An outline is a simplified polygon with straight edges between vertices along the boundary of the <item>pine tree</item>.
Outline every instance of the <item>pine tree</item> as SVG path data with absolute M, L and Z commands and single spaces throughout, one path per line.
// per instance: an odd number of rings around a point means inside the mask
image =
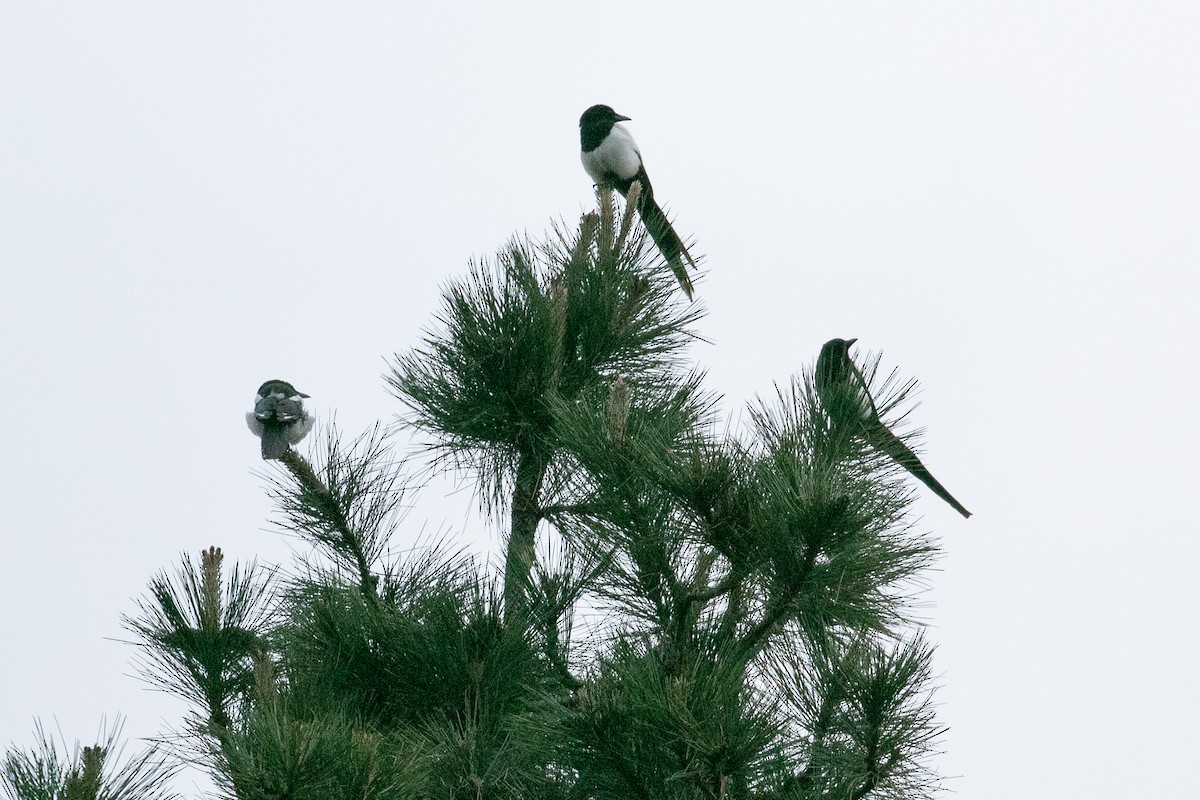
M 280 524 L 312 545 L 314 555 L 286 572 L 250 564 L 229 569 L 216 548 L 154 580 L 138 615 L 125 621 L 138 638 L 148 679 L 191 700 L 195 710 L 167 742 L 184 758 L 208 765 L 225 795 L 237 798 L 518 798 L 531 799 L 919 798 L 933 795 L 938 783 L 927 763 L 940 732 L 931 712 L 931 647 L 909 614 L 912 593 L 936 549 L 906 515 L 912 496 L 902 468 L 826 416 L 815 394 L 811 368 L 750 408 L 745 430 L 731 430 L 687 355 L 701 317 L 634 223 L 636 187 L 623 207 L 602 187 L 597 211 L 543 242 L 515 240 L 446 288 L 441 309 L 419 348 L 396 355 L 386 380 L 439 468 L 469 476 L 506 534 L 502 569 L 442 542 L 393 555 L 415 485 L 390 433 L 377 428 L 347 443 L 332 429 L 309 459 L 290 451 L 271 478 Z M 860 366 L 883 418 L 896 421 L 915 383 L 879 374 L 877 355 Z
M 168 787 L 176 768 L 161 754 L 150 747 L 127 759 L 123 758 L 123 748 L 119 743 L 121 724 L 119 719 L 106 734 L 102 731 L 99 744 L 81 747 L 77 742 L 68 757 L 65 742 L 62 750 L 39 724 L 36 729 L 37 745 L 28 751 L 10 747 L 0 762 L 0 788 L 10 800 L 172 800 L 175 796 Z

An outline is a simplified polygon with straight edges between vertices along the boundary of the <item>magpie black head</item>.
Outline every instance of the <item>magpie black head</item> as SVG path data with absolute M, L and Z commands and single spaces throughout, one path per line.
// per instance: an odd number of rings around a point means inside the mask
M 276 379 L 265 382 L 259 389 L 257 393 L 259 397 L 267 397 L 273 394 L 278 394 L 284 397 L 291 397 L 298 396 L 302 398 L 308 398 L 309 396 L 298 391 L 288 382 Z
M 603 129 L 606 134 L 616 122 L 628 121 L 632 118 L 616 113 L 614 109 L 607 105 L 597 104 L 587 109 L 581 116 L 579 124 L 581 129 Z
M 609 134 L 616 123 L 631 119 L 617 113 L 610 106 L 599 104 L 587 109 L 580 118 L 581 147 L 584 152 L 590 152 L 599 146 Z
M 828 354 L 829 356 L 840 355 L 848 355 L 850 347 L 858 340 L 854 338 L 847 340 L 839 338 L 835 338 L 828 341 L 822 348 L 822 354 Z
M 846 367 L 849 363 L 849 348 L 856 342 L 855 338 L 847 340 L 836 338 L 825 343 L 820 352 L 816 366 L 816 378 L 818 391 L 842 379 L 847 371 Z

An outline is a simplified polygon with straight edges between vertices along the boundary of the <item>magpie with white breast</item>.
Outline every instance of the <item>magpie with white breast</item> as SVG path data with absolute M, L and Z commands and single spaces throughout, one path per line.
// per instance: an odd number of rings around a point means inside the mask
M 304 407 L 303 399 L 310 397 L 298 391 L 290 383 L 280 380 L 268 380 L 258 389 L 253 410 L 245 414 L 247 425 L 253 433 L 261 438 L 261 451 L 263 460 L 276 460 L 283 457 L 291 445 L 297 444 L 310 432 L 315 420 Z
M 653 191 L 638 148 L 628 129 L 620 123 L 631 119 L 617 113 L 609 106 L 600 104 L 588 108 L 580 117 L 581 157 L 584 168 L 597 185 L 608 184 L 626 197 L 633 182 L 637 181 L 642 186 L 636 206 L 645 227 L 674 273 L 689 299 L 693 297 L 693 287 L 683 260 L 695 270 L 695 263 L 663 211 L 653 198 Z

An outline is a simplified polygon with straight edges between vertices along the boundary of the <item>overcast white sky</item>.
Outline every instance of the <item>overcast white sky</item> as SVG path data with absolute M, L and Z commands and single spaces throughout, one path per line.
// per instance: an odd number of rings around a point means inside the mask
M 710 311 L 700 330 L 715 343 L 694 349 L 731 414 L 814 359 L 825 339 L 853 336 L 924 386 L 913 422 L 928 428 L 926 464 L 976 516 L 967 522 L 924 490 L 916 508 L 946 547 L 926 608 L 942 681 L 940 718 L 949 728 L 937 766 L 961 798 L 1181 796 L 1194 781 L 1198 600 L 1196 364 L 1200 321 L 1200 5 L 1193 3 L 1048 2 L 796 3 L 769 5 L 618 3 L 397 4 L 3 2 L 0 6 L 0 496 L 0 743 L 29 744 L 36 715 L 71 739 L 92 737 L 103 715 L 126 714 L 129 737 L 154 736 L 178 718 L 183 706 L 131 678 L 133 649 L 112 641 L 154 572 L 213 543 L 238 560 L 286 561 L 290 545 L 268 531 L 257 444 L 242 419 L 261 380 L 283 376 L 311 395 L 318 414 L 354 432 L 400 411 L 381 381 L 386 356 L 414 345 L 436 307 L 440 285 L 517 231 L 540 235 L 552 219 L 575 220 L 594 200 L 578 158 L 578 114 L 600 101 L 629 116 L 657 192 L 707 261 L 698 296 Z M 496 530 L 463 525 L 470 495 L 423 495 L 409 528 L 451 526 L 482 549 L 495 544 Z

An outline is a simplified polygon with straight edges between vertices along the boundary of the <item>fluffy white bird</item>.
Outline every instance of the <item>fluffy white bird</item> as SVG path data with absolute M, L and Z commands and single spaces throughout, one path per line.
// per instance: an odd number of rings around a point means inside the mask
M 288 382 L 280 380 L 268 380 L 258 389 L 253 410 L 246 413 L 246 421 L 250 430 L 261 439 L 262 458 L 266 460 L 281 459 L 291 445 L 296 444 L 306 436 L 314 425 L 314 419 L 304 408 L 303 399 L 310 397 L 298 391 Z

